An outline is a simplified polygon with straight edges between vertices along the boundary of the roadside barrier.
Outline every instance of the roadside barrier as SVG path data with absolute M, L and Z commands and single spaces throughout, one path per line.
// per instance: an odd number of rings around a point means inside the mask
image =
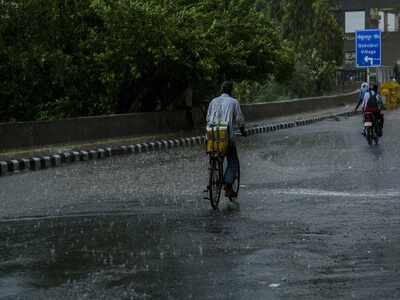
M 166 140 L 161 140 L 148 143 L 144 143 L 131 145 L 124 145 L 112 148 L 107 148 L 93 149 L 88 151 L 84 150 L 74 151 L 67 151 L 63 153 L 48 156 L 34 157 L 27 159 L 23 159 L 4 161 L 0 161 L 0 176 L 11 175 L 29 171 L 36 171 L 63 166 L 79 162 L 85 162 L 97 160 L 101 160 L 112 157 L 124 155 L 138 155 L 142 153 L 167 151 L 171 149 L 197 146 L 206 144 L 206 135 L 187 138 L 181 138 Z M 300 120 L 286 121 L 278 123 L 261 125 L 250 128 L 246 130 L 247 135 L 263 134 L 296 127 L 306 126 L 321 121 L 332 118 L 343 117 L 349 117 L 355 114 L 353 111 L 313 117 Z
M 74 143 L 132 137 L 177 133 L 181 131 L 204 128 L 204 110 L 199 107 L 193 107 L 191 112 L 183 110 L 139 113 L 98 116 L 46 121 L 0 123 L 0 151 L 15 149 L 40 147 L 51 145 L 74 144 Z M 241 106 L 247 122 L 292 115 L 343 106 L 349 104 L 355 105 L 357 98 L 357 92 L 344 94 L 277 101 L 263 103 L 245 104 Z

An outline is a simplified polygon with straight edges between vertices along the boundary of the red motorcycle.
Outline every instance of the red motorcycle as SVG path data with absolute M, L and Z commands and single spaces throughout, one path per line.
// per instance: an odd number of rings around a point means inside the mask
M 376 113 L 372 112 L 365 112 L 364 115 L 364 130 L 365 136 L 369 145 L 372 145 L 374 141 L 376 146 L 379 142 L 379 139 L 382 135 L 382 128 L 380 123 L 381 118 L 377 117 Z

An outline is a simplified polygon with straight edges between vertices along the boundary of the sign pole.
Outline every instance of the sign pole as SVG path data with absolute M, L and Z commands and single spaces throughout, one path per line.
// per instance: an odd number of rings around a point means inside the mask
M 356 31 L 355 36 L 356 58 L 356 64 L 357 68 L 362 68 L 366 69 L 367 75 L 367 81 L 369 85 L 371 82 L 371 75 L 372 71 L 371 68 L 381 67 L 382 55 L 381 49 L 382 47 L 382 32 L 378 29 L 368 29 L 366 30 Z

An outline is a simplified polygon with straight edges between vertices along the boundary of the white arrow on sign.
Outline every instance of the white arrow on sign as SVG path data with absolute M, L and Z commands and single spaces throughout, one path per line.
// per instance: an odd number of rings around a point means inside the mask
M 373 65 L 373 58 L 371 57 L 366 56 L 365 58 L 365 62 L 371 64 L 369 65 Z

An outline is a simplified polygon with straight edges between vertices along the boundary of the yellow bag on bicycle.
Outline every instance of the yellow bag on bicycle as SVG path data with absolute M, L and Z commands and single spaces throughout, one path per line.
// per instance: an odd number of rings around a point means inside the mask
M 228 126 L 224 125 L 214 125 L 212 126 L 207 126 L 207 153 L 214 153 L 219 154 L 224 156 L 227 154 L 229 145 L 229 137 Z

